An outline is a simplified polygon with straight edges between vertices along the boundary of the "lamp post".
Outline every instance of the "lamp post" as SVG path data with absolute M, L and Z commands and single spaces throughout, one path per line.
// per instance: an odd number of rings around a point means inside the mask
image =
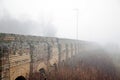
M 76 8 L 72 10 L 76 11 L 76 38 L 78 41 L 78 27 L 79 15 L 79 10 L 80 9 Z

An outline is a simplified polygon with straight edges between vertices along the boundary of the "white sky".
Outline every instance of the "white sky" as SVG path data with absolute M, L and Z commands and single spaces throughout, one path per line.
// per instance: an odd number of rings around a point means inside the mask
M 118 0 L 0 0 L 0 13 L 1 19 L 5 13 L 6 11 L 11 17 L 23 22 L 30 19 L 31 20 L 37 23 L 42 23 L 42 22 L 46 23 L 51 22 L 57 32 L 56 35 L 56 37 L 69 38 L 75 39 L 76 37 L 76 11 L 73 9 L 78 8 L 79 10 L 79 25 L 78 32 L 79 36 L 78 36 L 80 40 L 84 40 L 100 42 L 101 43 L 110 42 L 119 43 L 120 39 L 120 1 Z M 36 26 L 38 27 L 30 27 L 32 28 L 30 34 L 41 35 L 39 32 L 43 27 L 42 27 Z M 0 32 L 8 32 L 4 30 L 2 31 L 2 27 L 1 29 Z M 49 25 L 47 28 L 49 29 L 51 28 L 52 29 Z M 13 31 L 14 34 L 16 31 L 14 32 L 15 28 Z M 7 27 L 10 28 L 10 26 Z M 20 27 L 23 28 L 25 27 Z

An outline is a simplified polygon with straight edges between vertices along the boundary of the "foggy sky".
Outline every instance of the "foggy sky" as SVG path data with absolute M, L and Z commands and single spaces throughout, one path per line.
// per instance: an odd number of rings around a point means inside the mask
M 80 41 L 81 40 L 95 41 L 101 43 L 108 43 L 110 42 L 120 44 L 120 1 L 118 0 L 0 0 L 0 32 L 5 32 L 22 34 L 26 34 L 44 36 L 53 36 L 65 38 L 69 38 L 76 39 L 76 11 L 72 10 L 78 7 L 79 11 L 79 26 L 78 31 Z

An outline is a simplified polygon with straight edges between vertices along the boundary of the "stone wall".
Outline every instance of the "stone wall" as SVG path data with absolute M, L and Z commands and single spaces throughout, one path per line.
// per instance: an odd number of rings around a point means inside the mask
M 17 77 L 22 76 L 26 78 L 27 79 L 31 73 L 37 72 L 42 68 L 43 68 L 47 71 L 50 71 L 50 68 L 55 66 L 53 65 L 55 64 L 59 64 L 60 62 L 64 62 L 65 60 L 69 60 L 71 57 L 80 52 L 80 47 L 82 50 L 82 44 L 83 46 L 85 42 L 83 41 L 73 40 L 67 39 L 63 39 L 48 37 L 30 36 L 21 35 L 13 34 L 8 34 L 0 33 L 0 71 L 1 77 L 0 75 L 1 80 L 15 80 Z

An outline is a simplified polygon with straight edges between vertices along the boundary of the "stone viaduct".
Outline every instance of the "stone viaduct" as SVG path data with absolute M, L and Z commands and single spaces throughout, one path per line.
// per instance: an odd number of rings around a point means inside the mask
M 84 46 L 88 43 L 84 41 L 73 40 L 67 39 L 61 39 L 52 37 L 48 37 L 30 36 L 20 35 L 16 34 L 12 34 L 0 33 L 0 80 L 15 80 L 15 79 L 20 77 L 21 76 L 27 79 L 31 73 L 37 72 L 42 68 L 46 70 L 46 71 L 50 71 L 50 67 L 54 66 L 54 64 L 58 64 L 63 62 L 66 60 L 68 60 L 76 54 L 80 53 L 84 48 Z

